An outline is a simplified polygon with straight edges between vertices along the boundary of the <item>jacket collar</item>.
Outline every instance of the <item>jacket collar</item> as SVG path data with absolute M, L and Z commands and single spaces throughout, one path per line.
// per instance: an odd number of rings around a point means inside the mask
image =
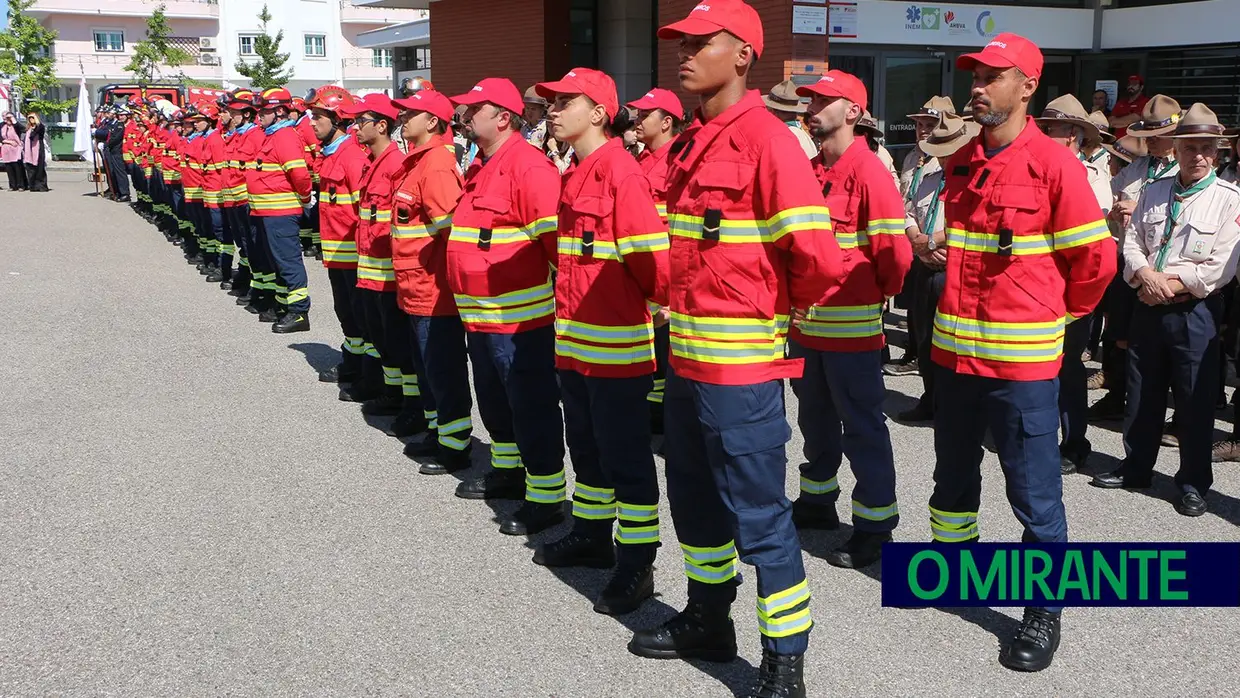
M 754 109 L 766 110 L 766 106 L 757 90 L 749 90 L 741 100 L 710 121 L 705 121 L 700 110 L 695 111 L 695 120 L 676 142 L 670 162 L 675 170 L 689 171 L 693 169 L 712 141 L 734 122 Z
M 611 138 L 583 161 L 578 162 L 571 172 L 571 176 L 566 176 L 561 201 L 567 203 L 575 199 L 591 178 L 593 173 L 599 166 L 614 150 L 623 148 L 623 142 L 621 138 Z

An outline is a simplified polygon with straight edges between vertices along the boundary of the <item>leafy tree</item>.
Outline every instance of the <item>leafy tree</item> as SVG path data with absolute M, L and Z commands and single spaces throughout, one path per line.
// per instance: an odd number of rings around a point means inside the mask
M 285 86 L 293 76 L 293 69 L 289 68 L 286 73 L 284 67 L 289 58 L 289 53 L 279 53 L 280 44 L 284 37 L 282 29 L 273 37 L 268 33 L 268 24 L 272 18 L 265 4 L 258 16 L 260 20 L 260 32 L 254 39 L 254 48 L 258 60 L 247 64 L 244 58 L 239 58 L 235 68 L 237 72 L 249 79 L 252 88 L 255 92 L 272 88 Z
M 172 44 L 170 40 L 172 33 L 165 15 L 165 5 L 161 4 L 147 20 L 146 38 L 134 45 L 134 56 L 124 69 L 132 74 L 137 82 L 146 83 L 162 76 L 161 66 L 178 66 L 189 62 L 191 57 L 188 52 Z
M 73 110 L 76 106 L 76 98 L 62 101 L 48 98 L 49 94 L 61 85 L 55 74 L 55 61 L 52 51 L 58 33 L 43 26 L 27 11 L 37 0 L 9 0 L 7 17 L 9 26 L 0 35 L 0 75 L 11 76 L 14 89 L 12 97 L 17 111 L 36 111 L 44 115 Z

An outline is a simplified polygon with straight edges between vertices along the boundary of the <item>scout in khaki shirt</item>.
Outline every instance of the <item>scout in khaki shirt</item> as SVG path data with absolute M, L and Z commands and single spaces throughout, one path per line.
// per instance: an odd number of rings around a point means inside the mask
M 929 99 L 918 113 L 906 115 L 914 121 L 918 145 L 924 141 L 939 124 L 940 117 L 945 113 L 956 114 L 956 109 L 950 97 L 944 96 L 936 96 Z M 938 159 L 927 155 L 915 146 L 905 157 L 902 163 L 899 179 L 901 194 L 908 198 L 910 189 L 923 177 L 940 168 Z
M 1219 328 L 1223 319 L 1223 288 L 1236 274 L 1236 245 L 1240 237 L 1240 188 L 1217 177 L 1214 170 L 1223 129 L 1214 113 L 1203 104 L 1194 104 L 1178 123 L 1173 136 L 1180 173 L 1148 185 L 1136 204 L 1124 241 L 1124 280 L 1138 290 L 1138 303 L 1133 314 L 1129 345 L 1131 418 L 1124 437 L 1131 452 L 1117 471 L 1096 476 L 1091 484 L 1105 488 L 1150 488 L 1160 442 L 1160 428 L 1166 408 L 1168 388 L 1173 392 L 1179 417 L 1180 468 L 1175 477 L 1179 492 L 1174 508 L 1184 516 L 1200 516 L 1206 512 L 1205 496 L 1212 484 L 1211 443 L 1221 358 Z
M 1106 174 L 1108 186 L 1113 175 L 1110 166 L 1110 153 L 1102 146 L 1114 143 L 1116 139 L 1109 129 L 1109 120 L 1102 111 L 1094 111 L 1089 114 L 1089 119 L 1098 129 L 1098 138 L 1087 139 L 1081 148 L 1080 157 L 1083 162 L 1097 165 L 1100 170 Z

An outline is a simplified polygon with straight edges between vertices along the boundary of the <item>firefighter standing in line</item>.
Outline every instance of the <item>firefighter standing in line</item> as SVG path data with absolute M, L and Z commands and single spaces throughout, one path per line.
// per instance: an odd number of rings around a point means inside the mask
M 308 280 L 298 241 L 298 222 L 311 201 L 311 180 L 305 159 L 304 144 L 295 129 L 290 110 L 291 96 L 286 88 L 271 88 L 255 98 L 260 124 L 266 137 L 253 165 L 256 176 L 252 182 L 247 180 L 252 217 L 261 228 L 277 275 L 275 286 L 276 301 L 284 314 L 276 318 L 260 313 L 260 319 L 274 321 L 272 332 L 285 333 L 309 331 L 310 299 L 307 284 Z
M 258 170 L 257 160 L 266 138 L 265 130 L 257 124 L 256 95 L 247 90 L 237 90 L 228 105 L 229 112 L 239 123 L 237 129 L 239 136 L 234 151 L 235 164 L 242 170 L 245 187 L 243 197 L 247 219 L 247 245 L 251 279 L 249 293 L 239 296 L 236 302 L 248 312 L 259 315 L 261 320 L 268 321 L 262 313 L 274 314 L 275 304 L 275 266 L 267 244 L 265 231 L 251 204 L 251 189 L 264 174 Z
M 182 167 L 180 176 L 184 197 L 183 204 L 187 218 L 193 226 L 195 240 L 201 250 L 202 260 L 196 267 L 201 274 L 208 276 L 217 265 L 217 246 L 210 229 L 210 222 L 205 210 L 205 181 L 204 152 L 205 137 L 210 125 L 210 119 L 191 105 L 184 119 L 193 129 L 184 139 L 184 145 L 180 150 Z M 164 168 L 165 181 L 171 181 L 169 174 L 176 167 L 166 164 Z
M 223 284 L 231 280 L 235 250 L 230 229 L 225 225 L 222 208 L 224 193 L 224 142 L 221 129 L 218 124 L 220 116 L 219 109 L 216 105 L 208 103 L 200 106 L 199 111 L 208 121 L 208 130 L 203 137 L 202 150 L 203 182 L 203 216 L 216 247 L 216 263 L 206 278 L 206 282 Z
M 594 606 L 596 612 L 617 616 L 635 611 L 654 591 L 653 565 L 659 545 L 658 482 L 650 440 L 649 396 L 655 366 L 653 325 L 647 304 L 667 305 L 669 236 L 641 167 L 624 148 L 622 135 L 629 125 L 628 111 L 620 107 L 614 80 L 600 71 L 576 67 L 561 80 L 537 85 L 538 94 L 553 102 L 549 120 L 552 137 L 571 146 L 579 162 L 565 180 L 558 217 L 559 234 L 556 288 L 556 363 L 559 373 L 567 441 L 575 475 L 572 530 L 566 535 L 537 549 L 533 562 L 550 567 L 584 566 L 616 569 Z
M 489 77 L 451 101 L 467 107 L 462 119 L 469 136 L 479 145 L 479 154 L 466 173 L 463 194 L 455 213 L 447 250 L 449 279 L 468 338 L 468 347 L 480 415 L 492 439 L 491 468 L 486 475 L 460 484 L 456 496 L 471 499 L 524 499 L 520 508 L 501 523 L 500 532 L 510 535 L 534 534 L 562 521 L 565 494 L 563 423 L 555 372 L 554 293 L 549 267 L 556 259 L 556 220 L 560 191 L 560 173 L 544 154 L 521 138 L 522 95 L 509 80 Z
M 845 544 L 827 555 L 826 560 L 836 567 L 859 568 L 875 563 L 899 520 L 894 459 L 883 406 L 886 395 L 882 371 L 884 338 L 882 316 L 885 302 L 900 292 L 912 262 L 912 248 L 904 232 L 904 203 L 885 166 L 855 129 L 869 101 L 864 84 L 856 76 L 833 69 L 812 85 L 798 88 L 798 95 L 812 98 L 808 111 L 811 132 L 820 143 L 820 151 L 811 162 L 831 214 L 835 238 L 844 253 L 844 277 L 800 317 L 794 317 L 789 356 L 805 360 L 803 377 L 791 381 L 799 401 L 798 422 L 805 441 L 806 464 L 802 465 L 800 496 L 793 504 L 793 521 L 800 527 L 834 529 L 840 524 L 835 504 L 840 495 L 837 473 L 846 454 L 857 480 L 852 499 L 853 534 Z
M 317 225 L 317 198 L 319 179 L 316 169 L 316 163 L 319 156 L 320 147 L 304 98 L 293 97 L 290 102 L 290 117 L 295 123 L 295 129 L 302 141 L 308 170 L 310 171 L 315 196 L 311 206 L 299 222 L 299 240 L 303 257 L 314 257 L 318 254 Z
M 801 376 L 801 361 L 785 359 L 786 333 L 792 307 L 806 308 L 823 297 L 842 272 L 842 255 L 832 235 L 830 216 L 807 159 L 785 125 L 768 112 L 757 90 L 746 90 L 749 71 L 763 49 L 763 27 L 757 11 L 739 0 L 721 0 L 696 6 L 686 19 L 659 29 L 659 38 L 678 40 L 681 87 L 701 98 L 697 120 L 673 144 L 667 201 L 671 238 L 669 299 L 672 355 L 665 396 L 667 494 L 688 577 L 688 603 L 685 610 L 657 627 L 635 632 L 628 649 L 639 656 L 730 661 L 736 656 L 735 630 L 729 613 L 738 589 L 738 558 L 757 569 L 757 615 L 764 653 L 752 697 L 806 696 L 802 667 L 812 623 L 800 544 L 785 491 L 787 426 L 782 379 Z
M 1154 181 L 1143 190 L 1132 213 L 1124 240 L 1124 280 L 1137 291 L 1139 303 L 1133 313 L 1129 349 L 1129 417 L 1124 440 L 1132 449 L 1119 470 L 1094 477 L 1092 484 L 1104 488 L 1144 489 L 1151 486 L 1169 388 L 1173 394 L 1180 425 L 1179 468 L 1174 480 L 1180 492 L 1174 508 L 1183 516 L 1200 516 L 1207 512 L 1205 497 L 1213 482 L 1211 453 L 1218 375 L 1222 367 L 1219 331 L 1223 321 L 1223 287 L 1237 275 L 1237 242 L 1240 238 L 1240 188 L 1215 175 L 1219 139 L 1225 132 L 1213 111 L 1201 103 L 1193 105 L 1178 122 L 1172 136 L 1179 170 L 1176 176 Z
M 318 217 L 324 264 L 331 287 L 334 309 L 343 334 L 341 363 L 321 372 L 320 381 L 339 383 L 341 400 L 359 402 L 377 397 L 381 379 L 378 361 L 367 354 L 377 355 L 377 350 L 366 341 L 365 310 L 357 289 L 357 268 L 358 258 L 356 235 L 359 224 L 360 189 L 362 177 L 369 160 L 368 154 L 348 131 L 353 121 L 342 113 L 355 105 L 355 99 L 343 87 L 328 85 L 316 90 L 308 108 L 316 139 L 321 145 L 321 156 L 316 169 L 319 178 Z
M 384 386 L 381 395 L 363 404 L 362 410 L 365 414 L 397 416 L 388 433 L 399 437 L 412 436 L 428 429 L 429 420 L 423 409 L 407 321 L 399 306 L 391 247 L 393 177 L 400 169 L 403 155 L 393 139 L 399 111 L 384 94 L 376 93 L 366 96 L 340 112 L 342 116 L 353 119 L 356 140 L 370 156 L 359 186 L 359 224 L 356 236 L 358 259 L 357 292 L 360 296 L 365 314 L 365 329 L 381 360 Z
M 636 137 L 646 146 L 636 160 L 649 181 L 659 214 L 665 225 L 667 221 L 666 199 L 668 170 L 670 162 L 670 145 L 684 129 L 684 109 L 678 97 L 670 90 L 655 88 L 639 99 L 627 105 L 637 110 Z M 652 435 L 664 435 L 663 403 L 666 374 L 669 358 L 669 333 L 667 308 L 652 308 L 656 368 L 654 374 L 653 387 L 648 397 L 650 405 Z
M 168 229 L 178 231 L 183 240 L 191 241 L 191 254 L 186 263 L 201 266 L 205 260 L 203 243 L 195 235 L 196 230 L 185 205 L 184 189 L 183 185 L 186 166 L 187 137 L 194 130 L 182 111 L 169 106 L 169 127 L 162 135 L 157 162 L 159 167 L 161 195 Z
M 465 333 L 448 281 L 446 246 L 462 186 L 449 129 L 454 109 L 446 95 L 426 88 L 406 98 L 393 100 L 401 125 L 401 135 L 409 150 L 392 178 L 395 188 L 391 234 L 398 304 L 408 318 L 408 330 L 423 406 L 432 425 L 423 439 L 410 441 L 404 449 L 405 456 L 422 461 L 418 472 L 432 476 L 459 471 L 470 466 L 472 424 Z
M 220 97 L 217 106 L 220 110 L 220 128 L 223 144 L 221 150 L 221 213 L 223 221 L 236 252 L 236 269 L 230 278 L 220 284 L 231 296 L 238 297 L 248 293 L 251 280 L 248 241 L 248 211 L 244 175 L 237 154 L 243 133 L 239 130 L 243 121 L 227 108 L 234 95 L 227 93 Z
M 1007 482 L 1008 499 L 1028 542 L 1065 542 L 1067 537 L 1058 444 L 1058 381 L 1065 324 L 1088 316 L 1102 296 L 1115 271 L 1116 249 L 1079 160 L 1041 132 L 1026 113 L 1042 73 L 1043 57 L 1037 46 L 1021 36 L 1002 32 L 981 51 L 957 58 L 958 69 L 973 72 L 972 112 L 983 128 L 982 136 L 951 157 L 945 166 L 944 214 L 949 249 L 946 284 L 934 322 L 932 358 L 939 368 L 935 416 L 935 488 L 930 500 L 930 526 L 935 542 L 968 543 L 977 541 L 984 436 L 989 426 Z M 1061 607 L 1027 608 L 1015 638 L 1001 649 L 999 663 L 1013 670 L 1038 671 L 1050 666 L 1059 644 Z

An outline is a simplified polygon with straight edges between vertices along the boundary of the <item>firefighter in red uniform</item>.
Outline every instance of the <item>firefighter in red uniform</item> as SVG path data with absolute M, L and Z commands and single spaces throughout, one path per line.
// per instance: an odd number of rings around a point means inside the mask
M 291 111 L 297 132 L 303 141 L 306 162 L 311 175 L 315 195 L 310 208 L 300 222 L 299 239 L 304 257 L 320 257 L 320 236 L 318 226 L 318 200 L 319 178 L 317 165 L 321 150 L 321 143 L 317 137 L 305 99 L 295 96 L 291 101 Z
M 255 98 L 259 121 L 266 137 L 252 167 L 256 175 L 253 181 L 247 181 L 252 217 L 262 229 L 277 276 L 275 284 L 276 301 L 282 308 L 284 314 L 277 318 L 267 311 L 259 315 L 263 321 L 273 321 L 272 332 L 279 333 L 308 331 L 310 302 L 307 276 L 298 241 L 298 222 L 311 201 L 311 180 L 305 159 L 304 143 L 296 131 L 290 110 L 291 96 L 286 88 L 271 88 Z
M 255 215 L 250 198 L 251 189 L 264 174 L 257 169 L 257 160 L 266 138 L 264 129 L 256 123 L 255 95 L 247 90 L 237 90 L 228 104 L 228 109 L 238 123 L 237 129 L 237 141 L 234 147 L 234 166 L 242 171 L 244 189 L 240 190 L 239 201 L 244 204 L 244 213 L 246 217 L 247 253 L 250 269 L 250 285 L 249 292 L 238 297 L 237 304 L 244 306 L 249 313 L 262 315 L 264 311 L 274 314 L 275 268 L 266 240 L 265 228 Z
M 551 136 L 573 148 L 578 162 L 565 179 L 558 218 L 559 233 L 556 290 L 556 362 L 559 372 L 567 441 L 575 473 L 572 529 L 565 537 L 538 548 L 533 562 L 551 567 L 617 567 L 593 609 L 609 615 L 629 614 L 654 593 L 653 566 L 659 544 L 658 485 L 650 438 L 649 397 L 655 365 L 653 323 L 647 304 L 667 305 L 669 237 L 646 178 L 619 138 L 629 127 L 628 111 L 620 108 L 614 81 L 603 72 L 577 67 L 559 81 L 536 85 L 537 94 L 552 102 L 549 121 Z
M 340 112 L 354 105 L 355 99 L 343 88 L 329 84 L 317 90 L 309 105 L 311 121 L 317 141 L 322 144 L 321 158 L 317 164 L 319 180 L 318 225 L 323 241 L 323 261 L 331 285 L 334 307 L 344 338 L 341 363 L 320 374 L 320 381 L 341 383 L 341 400 L 363 402 L 378 396 L 378 362 L 366 359 L 368 352 L 377 355 L 377 351 L 367 343 L 364 328 L 364 311 L 357 289 L 357 256 L 356 236 L 359 220 L 359 200 L 362 175 L 368 163 L 368 154 L 347 131 L 352 122 Z
M 181 110 L 173 108 L 170 112 L 168 127 L 161 134 L 156 156 L 166 227 L 178 231 L 183 240 L 191 241 L 187 263 L 200 265 L 204 262 L 202 243 L 196 237 L 195 228 L 185 204 L 183 184 L 186 167 L 185 151 L 189 148 L 187 138 L 193 127 L 184 121 L 184 114 Z
M 827 554 L 827 562 L 838 567 L 861 568 L 876 562 L 899 520 L 893 452 L 883 407 L 886 394 L 882 372 L 884 339 L 882 317 L 885 302 L 899 293 L 912 263 L 912 248 L 904 233 L 903 200 L 883 163 L 869 148 L 865 136 L 854 131 L 868 104 L 866 87 L 856 76 L 832 69 L 813 85 L 798 88 L 798 95 L 813 97 L 809 107 L 811 133 L 822 144 L 812 163 L 831 213 L 835 238 L 844 252 L 844 278 L 797 322 L 791 336 L 791 356 L 805 359 L 804 376 L 791 382 L 799 401 L 798 422 L 805 441 L 806 464 L 802 466 L 800 496 L 793 506 L 793 521 L 800 527 L 835 529 L 839 523 L 835 504 L 840 495 L 837 473 L 846 454 L 857 480 L 851 501 L 853 533 L 845 545 Z
M 1116 272 L 1117 251 L 1083 169 L 1074 155 L 1040 131 L 1026 111 L 1039 82 L 1044 60 L 1038 47 L 1021 36 L 1003 32 L 979 52 L 960 56 L 956 67 L 973 72 L 972 113 L 984 132 L 945 162 L 944 217 L 948 245 L 946 281 L 934 321 L 932 358 L 937 367 L 935 421 L 935 488 L 929 504 L 933 539 L 945 543 L 977 542 L 983 436 L 989 427 L 997 449 L 1013 511 L 1025 530 L 1023 541 L 1048 543 L 1067 541 L 1058 434 L 1058 381 L 1066 324 L 1090 314 Z M 1059 643 L 1060 608 L 1027 608 L 1015 639 L 1000 650 L 1000 663 L 1013 670 L 1036 671 L 1049 667 Z
M 218 125 L 220 114 L 217 105 L 208 103 L 199 106 L 199 113 L 209 120 L 208 129 L 203 138 L 202 148 L 204 220 L 216 246 L 216 262 L 205 279 L 209 283 L 218 283 L 222 285 L 231 279 L 235 249 L 229 229 L 225 226 L 222 209 L 224 198 L 224 171 L 225 163 L 223 135 Z
M 428 430 L 429 422 L 423 410 L 407 321 L 398 304 L 396 280 L 391 252 L 391 231 L 393 188 L 392 177 L 400 170 L 403 157 L 399 147 L 392 141 L 399 111 L 384 94 L 376 93 L 367 96 L 341 111 L 342 116 L 354 118 L 356 140 L 370 155 L 360 183 L 359 224 L 356 236 L 358 259 L 357 287 L 365 312 L 365 326 L 382 362 L 384 388 L 381 395 L 363 404 L 362 410 L 365 414 L 398 416 L 388 432 L 398 437 L 411 436 Z
M 671 143 L 684 129 L 684 109 L 678 97 L 670 90 L 655 88 L 639 99 L 627 104 L 638 111 L 635 135 L 645 146 L 637 159 L 643 173 L 647 176 L 661 218 L 666 224 L 666 193 Z M 660 436 L 664 433 L 663 407 L 666 373 L 669 357 L 669 333 L 667 308 L 652 308 L 655 338 L 655 370 L 652 389 L 648 397 L 650 404 L 652 433 Z
M 481 152 L 466 172 L 463 195 L 454 215 L 447 251 L 450 286 L 469 337 L 468 348 L 481 418 L 492 439 L 491 469 L 485 476 L 461 483 L 456 492 L 458 497 L 524 499 L 522 506 L 501 524 L 501 532 L 511 535 L 534 534 L 562 521 L 565 492 L 563 424 L 555 373 L 554 296 L 549 266 L 555 261 L 556 218 L 560 191 L 560 173 L 544 155 L 521 137 L 522 93 L 507 79 L 489 78 L 451 101 L 467 107 L 461 120 Z
M 461 196 L 462 182 L 455 160 L 455 152 L 448 130 L 454 110 L 446 95 L 425 88 L 404 99 L 393 100 L 393 105 L 400 110 L 401 135 L 409 150 L 392 179 L 395 189 L 391 230 L 393 264 L 399 307 L 408 317 L 412 354 L 423 406 L 430 427 L 425 438 L 407 443 L 404 455 L 422 461 L 418 472 L 433 476 L 458 471 L 470 466 L 472 422 L 464 329 L 448 282 L 446 249 L 453 213 Z
M 192 129 L 184 139 L 180 152 L 181 171 L 180 176 L 183 190 L 185 217 L 193 226 L 195 240 L 201 251 L 202 260 L 197 265 L 199 272 L 205 275 L 216 265 L 216 244 L 211 234 L 204 203 L 205 170 L 203 165 L 205 136 L 210 126 L 210 118 L 199 113 L 195 106 L 189 106 L 185 119 Z M 172 174 L 176 169 L 175 165 L 166 162 L 163 168 L 165 182 L 170 184 L 176 178 Z M 165 147 L 168 151 L 173 148 L 175 141 L 170 139 Z
M 764 48 L 762 23 L 755 9 L 737 0 L 716 0 L 697 5 L 686 19 L 660 29 L 659 38 L 679 40 L 680 83 L 685 90 L 700 96 L 701 106 L 693 124 L 674 142 L 668 182 L 667 207 L 671 236 L 669 300 L 672 354 L 665 395 L 667 494 L 689 581 L 687 608 L 660 626 L 635 633 L 628 648 L 638 655 L 657 658 L 692 657 L 729 662 L 736 654 L 735 630 L 729 613 L 738 585 L 738 558 L 757 567 L 757 613 L 764 655 L 752 697 L 806 696 L 802 664 L 812 623 L 800 544 L 785 491 L 787 424 L 782 379 L 801 376 L 802 362 L 785 358 L 787 328 L 793 307 L 804 309 L 823 298 L 842 270 L 842 255 L 832 235 L 830 216 L 812 171 L 791 131 L 767 111 L 758 91 L 745 89 L 749 70 Z
M 229 92 L 220 97 L 217 105 L 221 112 L 220 126 L 222 145 L 220 152 L 222 160 L 219 164 L 221 179 L 221 213 L 224 226 L 236 252 L 236 267 L 230 279 L 226 279 L 221 285 L 232 296 L 239 297 L 248 294 L 251 278 L 249 263 L 248 232 L 249 223 L 244 173 L 238 160 L 238 154 L 243 135 L 240 130 L 244 120 L 227 107 L 235 97 Z

